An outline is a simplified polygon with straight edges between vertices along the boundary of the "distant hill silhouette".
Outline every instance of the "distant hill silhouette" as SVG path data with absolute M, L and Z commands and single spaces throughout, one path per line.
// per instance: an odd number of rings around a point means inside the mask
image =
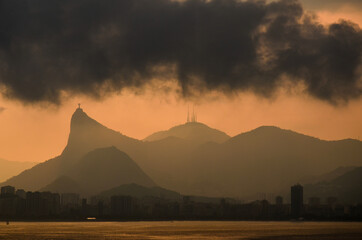
M 145 186 L 157 186 L 128 155 L 114 147 L 108 147 L 94 150 L 85 155 L 81 160 L 77 162 L 69 172 L 70 177 L 80 184 L 80 185 L 84 190 L 87 195 L 99 193 L 99 192 L 124 184 L 129 184 L 134 183 Z
M 38 163 L 30 162 L 26 162 L 10 161 L 2 159 L 0 159 L 0 182 L 4 181 L 18 174 L 27 169 L 32 167 Z
M 154 182 L 148 177 L 128 155 L 114 147 L 109 147 L 107 148 L 102 148 L 94 150 L 86 154 L 82 159 L 77 162 L 66 172 L 66 176 L 62 176 L 43 189 L 44 190 L 55 192 L 69 192 L 68 188 L 72 189 L 71 193 L 75 191 L 71 185 L 77 186 L 79 192 L 87 196 L 98 193 L 107 189 L 124 184 L 136 183 L 145 186 L 156 186 Z
M 319 197 L 323 202 L 328 197 L 337 197 L 340 203 L 346 203 L 351 204 L 362 203 L 362 167 L 358 167 L 332 180 L 327 181 L 323 181 L 315 184 L 309 184 L 304 186 L 306 199 L 310 197 Z
M 275 127 L 264 126 L 236 136 L 222 144 L 205 145 L 193 152 L 190 157 L 186 157 L 184 163 L 185 171 L 180 166 L 178 171 L 187 176 L 187 185 L 179 185 L 174 189 L 178 191 L 196 195 L 229 196 L 247 196 L 259 193 L 268 193 L 277 192 L 297 182 L 305 176 L 324 174 L 342 165 L 362 166 L 362 142 L 356 140 L 326 141 L 300 134 L 289 130 L 285 130 Z M 171 188 L 169 184 L 164 187 Z M 176 185 L 179 180 L 175 179 Z M 182 176 L 174 176 L 177 178 Z
M 69 177 L 65 176 L 62 176 L 58 178 L 51 183 L 44 187 L 39 190 L 39 191 L 43 192 L 44 191 L 48 191 L 58 193 L 81 193 L 82 191 L 81 186 L 80 188 L 79 184 Z
M 186 195 L 221 197 L 244 197 L 259 193 L 265 193 L 278 192 L 309 176 L 318 176 L 329 172 L 341 166 L 362 166 L 362 142 L 350 139 L 338 141 L 325 141 L 288 130 L 270 126 L 266 126 L 235 136 L 221 143 L 203 140 L 203 144 L 197 144 L 192 140 L 175 136 L 170 136 L 152 141 L 140 141 L 123 135 L 105 127 L 91 118 L 82 109 L 77 109 L 72 117 L 69 139 L 66 147 L 61 155 L 38 165 L 10 179 L 4 183 L 28 190 L 38 190 L 46 186 L 62 176 L 67 176 L 78 182 L 70 172 L 79 172 L 84 163 L 77 165 L 78 162 L 87 161 L 83 157 L 89 152 L 99 148 L 105 148 L 113 146 L 126 154 L 137 163 L 142 170 L 154 181 L 167 189 L 171 189 Z M 98 162 L 94 163 L 89 159 L 88 165 L 96 169 L 88 169 L 91 174 L 100 174 L 103 165 Z M 112 160 L 106 160 L 104 166 L 113 165 L 118 168 Z M 96 182 L 92 182 L 96 189 L 100 188 Z M 104 188 L 107 189 L 118 186 L 122 183 Z M 186 128 L 199 130 L 199 125 L 195 128 Z M 201 125 L 201 128 L 209 128 Z
M 206 125 L 202 123 L 196 122 L 189 122 L 184 124 L 173 127 L 166 131 L 162 131 L 154 133 L 144 139 L 144 141 L 155 141 L 164 139 L 170 137 L 175 137 L 190 141 L 196 143 L 200 143 L 213 142 L 220 143 L 224 142 L 230 138 L 227 134 L 216 129 L 211 128 Z
M 154 197 L 166 199 L 181 200 L 181 196 L 179 193 L 159 187 L 147 187 L 136 184 L 125 184 L 127 185 L 123 185 L 110 189 L 99 194 L 98 195 L 99 198 L 109 198 L 112 196 L 116 195 L 131 196 L 137 198 L 150 197 Z
M 340 176 L 344 175 L 344 174 L 353 170 L 357 168 L 358 167 L 352 166 L 346 166 L 342 167 L 339 167 L 330 172 L 317 176 L 309 176 L 305 178 L 300 180 L 300 183 L 303 184 L 311 184 L 321 182 L 327 182 L 332 180 Z

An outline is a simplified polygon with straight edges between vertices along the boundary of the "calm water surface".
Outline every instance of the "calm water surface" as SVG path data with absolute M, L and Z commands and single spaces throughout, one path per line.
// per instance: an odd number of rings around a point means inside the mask
M 11 222 L 7 226 L 4 221 L 0 223 L 0 239 L 13 240 L 13 239 L 32 240 L 71 240 L 88 239 L 92 240 L 145 239 L 264 239 L 280 240 L 289 239 L 325 240 L 336 239 L 362 239 L 362 223 L 334 223 L 312 222 L 214 222 L 174 221 L 176 222 L 68 222 Z

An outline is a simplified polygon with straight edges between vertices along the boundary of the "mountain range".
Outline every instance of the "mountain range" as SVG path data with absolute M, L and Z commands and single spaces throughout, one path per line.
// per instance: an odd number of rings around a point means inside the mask
M 65 185 L 76 185 L 87 194 L 99 193 L 124 184 L 134 183 L 148 187 L 152 186 L 161 186 L 165 188 L 174 190 L 183 194 L 216 197 L 244 197 L 263 192 L 277 192 L 310 176 L 316 176 L 324 174 L 342 166 L 362 166 L 362 142 L 350 139 L 335 141 L 327 141 L 271 126 L 263 126 L 249 132 L 243 133 L 233 137 L 200 123 L 188 123 L 151 135 L 142 141 L 128 137 L 106 127 L 89 117 L 82 109 L 78 108 L 71 118 L 70 131 L 68 142 L 61 155 L 38 165 L 6 181 L 1 185 L 11 185 L 28 190 L 51 189 L 56 186 Z M 123 166 L 127 162 L 133 162 L 131 170 L 125 170 Z M 130 179 L 132 175 L 138 176 L 131 180 L 117 176 L 117 173 Z M 87 181 L 92 183 L 85 187 Z
M 353 204 L 362 203 L 362 167 L 357 167 L 352 170 L 332 179 L 312 184 L 308 184 L 304 186 L 304 190 L 306 199 L 310 197 L 318 197 L 324 200 L 329 197 L 337 197 L 339 203 L 348 203 Z

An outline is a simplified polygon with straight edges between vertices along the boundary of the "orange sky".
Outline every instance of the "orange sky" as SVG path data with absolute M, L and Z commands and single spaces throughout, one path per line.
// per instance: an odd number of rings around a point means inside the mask
M 60 154 L 64 147 L 69 133 L 69 125 L 71 115 L 77 107 L 77 103 L 81 101 L 84 111 L 101 123 L 128 136 L 141 139 L 156 131 L 167 129 L 175 125 L 185 123 L 188 105 L 192 106 L 194 102 L 181 99 L 171 93 L 167 94 L 149 89 L 145 93 L 135 94 L 130 91 L 125 91 L 121 94 L 112 96 L 102 101 L 93 100 L 83 96 L 70 97 L 61 107 L 47 106 L 31 106 L 0 98 L 0 107 L 4 107 L 5 111 L 0 111 L 0 158 L 17 161 L 34 161 L 41 162 Z M 353 101 L 346 105 L 336 106 L 314 99 L 299 92 L 294 94 L 282 92 L 273 99 L 261 99 L 250 93 L 245 93 L 229 98 L 222 96 L 210 96 L 199 99 L 195 104 L 199 121 L 223 131 L 232 136 L 255 128 L 262 125 L 273 125 L 321 138 L 331 140 L 347 138 L 362 138 L 362 99 Z M 324 24 L 334 22 L 341 18 L 347 18 L 362 26 L 362 14 L 357 10 L 348 6 L 332 11 L 323 10 L 317 13 Z
M 172 94 L 154 93 L 150 92 L 140 95 L 136 95 L 126 91 L 121 95 L 114 96 L 102 101 L 96 101 L 83 97 L 76 97 L 67 101 L 59 109 L 36 106 L 24 106 L 18 103 L 1 100 L 7 109 L 0 114 L 0 152 L 2 158 L 20 161 L 44 161 L 61 153 L 65 145 L 69 132 L 70 117 L 76 108 L 78 102 L 82 102 L 82 108 L 92 117 L 101 123 L 124 134 L 135 138 L 142 139 L 153 132 L 166 129 L 186 121 L 187 107 L 191 103 L 177 98 Z M 213 101 L 207 98 L 200 100 L 196 105 L 197 112 L 199 121 L 205 123 L 210 126 L 221 130 L 232 136 L 255 128 L 262 125 L 272 125 L 325 139 L 362 138 L 362 100 L 354 101 L 345 106 L 334 106 L 311 98 L 302 94 L 292 95 L 284 93 L 272 100 L 258 98 L 252 94 L 245 93 L 233 98 L 219 97 Z
M 318 11 L 318 16 L 321 22 L 325 23 L 330 24 L 337 21 L 341 19 L 347 19 L 353 22 L 358 23 L 361 27 L 362 25 L 362 17 L 361 10 L 357 8 L 357 9 L 352 6 L 348 5 L 346 5 L 336 10 L 332 11 L 324 10 Z

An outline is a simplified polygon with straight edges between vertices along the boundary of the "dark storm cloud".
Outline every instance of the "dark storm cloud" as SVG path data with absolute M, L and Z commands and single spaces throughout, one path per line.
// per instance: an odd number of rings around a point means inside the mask
M 361 74 L 362 34 L 359 27 L 349 22 L 339 22 L 326 28 L 306 16 L 300 4 L 296 1 L 279 1 L 268 4 L 262 1 L 211 0 L 213 1 L 189 0 L 180 2 L 164 0 L 5 0 L 0 0 L 0 86 L 5 96 L 27 102 L 46 101 L 56 103 L 61 101 L 61 92 L 80 93 L 97 96 L 131 86 L 142 86 L 153 77 L 160 77 L 160 72 L 154 70 L 161 66 L 172 66 L 185 96 L 197 88 L 228 91 L 250 90 L 268 97 L 281 83 L 281 78 L 286 78 L 296 85 L 302 80 L 306 85 L 308 93 L 320 99 L 334 103 L 360 97 L 361 93 Z

